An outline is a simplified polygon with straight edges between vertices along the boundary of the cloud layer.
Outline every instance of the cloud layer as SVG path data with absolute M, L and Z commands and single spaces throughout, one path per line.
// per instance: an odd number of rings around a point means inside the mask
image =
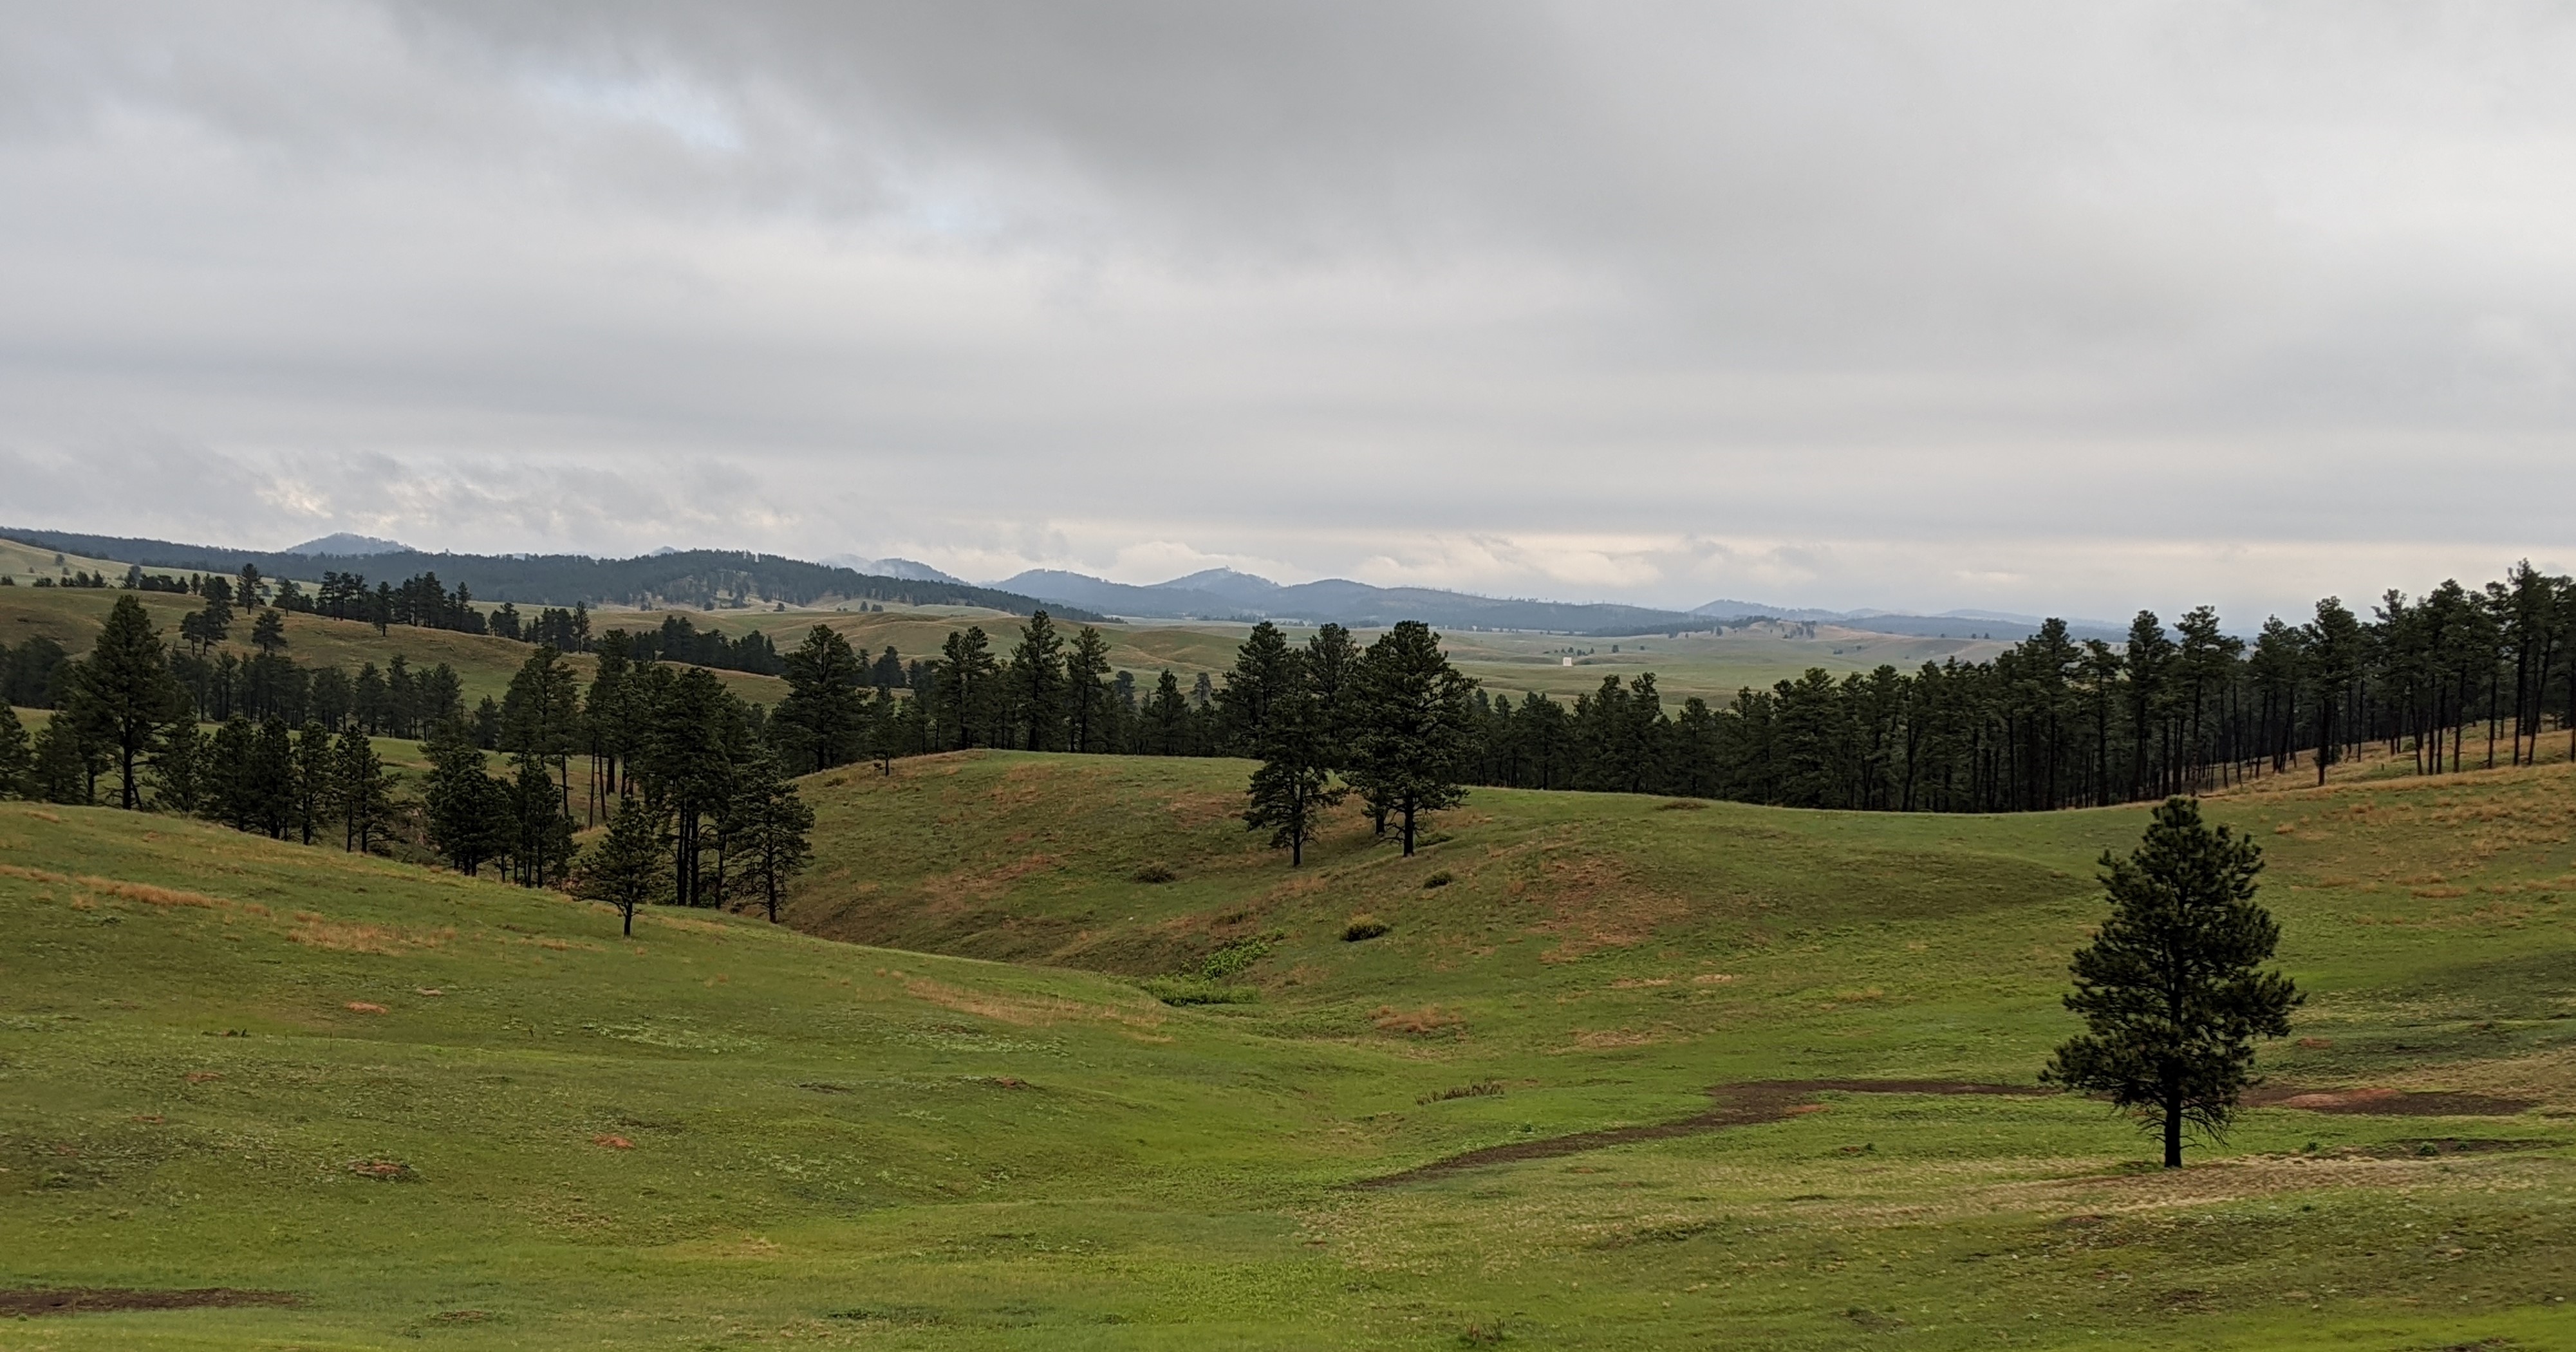
M 2001 608 L 2109 615 L 2211 599 L 2243 615 L 2537 559 L 2571 566 L 2570 369 L 2576 367 L 2576 27 L 2556 12 L 2395 6 L 1314 6 L 268 3 L 16 7 L 0 36 L 0 512 L 31 524 L 276 544 L 342 527 L 452 549 L 639 549 L 669 543 L 917 556 L 977 576 L 1045 563 L 1147 582 L 1208 563 L 1583 599 Z

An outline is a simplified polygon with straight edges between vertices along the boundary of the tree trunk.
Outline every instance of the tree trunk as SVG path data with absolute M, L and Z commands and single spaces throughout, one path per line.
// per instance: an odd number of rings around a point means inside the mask
M 2166 1092 L 2164 1107 L 2163 1138 L 2164 1144 L 2164 1168 L 2177 1169 L 2183 1167 L 2182 1148 L 2182 1135 L 2183 1117 L 2181 1095 L 2178 1087 L 2169 1087 Z

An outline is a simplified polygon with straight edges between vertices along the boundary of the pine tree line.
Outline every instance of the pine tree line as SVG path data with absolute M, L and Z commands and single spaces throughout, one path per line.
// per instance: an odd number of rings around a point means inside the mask
M 2123 645 L 2072 641 L 2060 620 L 1990 661 L 1928 663 L 1911 674 L 1889 666 L 1836 678 L 1819 669 L 1715 707 L 1694 697 L 1668 712 L 1651 674 L 1604 684 L 1569 707 L 1545 697 L 1475 698 L 1476 783 L 1682 795 L 1792 806 L 1897 811 L 2019 811 L 2161 799 L 2293 772 L 2323 781 L 2328 769 L 2374 746 L 2426 773 L 2535 762 L 2553 725 L 2576 742 L 2576 583 L 2522 566 L 2478 591 L 2447 581 L 2420 599 L 2389 591 L 2367 621 L 2329 597 L 2300 625 L 2270 618 L 2250 643 L 2224 632 L 2211 607 L 2194 608 L 2169 629 L 2150 611 L 2138 614 Z

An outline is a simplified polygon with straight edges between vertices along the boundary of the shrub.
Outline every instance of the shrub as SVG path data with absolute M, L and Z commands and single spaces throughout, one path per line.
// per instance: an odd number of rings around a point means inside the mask
M 1272 938 L 1264 936 L 1238 941 L 1215 950 L 1203 963 L 1201 974 L 1208 981 L 1221 981 L 1239 974 L 1270 951 Z
M 1163 884 L 1177 881 L 1177 874 L 1168 866 L 1159 862 L 1147 864 L 1137 869 L 1132 876 L 1134 881 L 1146 884 Z
M 1454 1087 L 1419 1096 L 1416 1103 L 1421 1105 L 1477 1097 L 1497 1097 L 1505 1095 L 1505 1086 L 1499 1081 L 1487 1081 Z
M 1446 870 L 1433 873 L 1426 878 L 1422 885 L 1426 889 L 1436 889 L 1450 885 L 1454 880 L 1453 876 Z
M 1389 932 L 1390 926 L 1373 915 L 1363 914 L 1351 917 L 1342 934 L 1344 942 L 1359 942 L 1377 937 Z
M 1704 810 L 1708 804 L 1701 801 L 1686 799 L 1673 799 L 1660 804 L 1657 810 L 1670 811 L 1691 811 Z

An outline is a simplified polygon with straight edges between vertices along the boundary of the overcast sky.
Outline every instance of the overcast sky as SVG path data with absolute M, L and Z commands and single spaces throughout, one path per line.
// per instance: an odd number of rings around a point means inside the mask
M 636 552 L 663 544 L 916 557 L 978 579 L 1043 564 L 1145 582 L 1208 566 L 1563 598 L 2016 610 L 2106 616 L 2213 600 L 2240 624 L 2314 600 L 2494 576 L 2517 557 L 2575 568 L 2576 24 L 2563 9 L 2423 5 L 1219 4 L 472 3 L 0 3 L 0 522 L 276 547 L 342 528 L 451 550 Z

